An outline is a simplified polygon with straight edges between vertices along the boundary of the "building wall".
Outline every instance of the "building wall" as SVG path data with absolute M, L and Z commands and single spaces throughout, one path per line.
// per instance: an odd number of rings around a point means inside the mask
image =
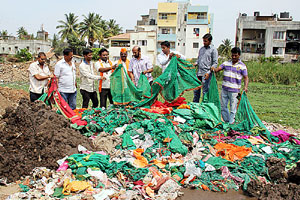
M 131 53 L 131 48 L 129 47 L 112 47 L 111 44 L 111 39 L 109 43 L 109 49 L 108 47 L 109 53 L 109 59 L 112 61 L 116 61 L 120 59 L 120 52 L 122 48 L 126 48 L 128 52 L 128 59 L 130 59 L 132 54 Z M 127 41 L 130 43 L 130 40 Z
M 208 26 L 206 25 L 187 25 L 186 32 L 186 42 L 185 49 L 186 47 L 186 52 L 185 54 L 187 58 L 197 58 L 199 50 L 203 45 L 202 38 L 207 32 L 208 34 Z M 196 34 L 195 33 L 194 29 L 199 29 L 199 33 L 198 35 Z M 198 43 L 198 48 L 194 48 L 194 43 Z
M 160 27 L 176 27 L 177 25 L 177 17 L 178 7 L 178 3 L 159 3 L 158 6 L 157 24 Z M 161 13 L 165 13 L 168 15 L 168 19 L 160 19 L 160 17 L 159 17 Z
M 149 32 L 143 31 L 145 32 L 139 32 L 131 33 L 130 35 L 130 39 L 131 49 L 135 46 L 137 45 L 142 48 L 141 49 L 142 55 L 149 57 L 150 61 L 154 64 L 156 64 L 156 54 L 157 50 L 156 45 L 157 38 L 156 37 L 156 31 L 147 31 Z M 147 43 L 143 45 L 141 45 L 141 41 L 147 41 Z M 140 43 L 138 42 L 139 40 L 140 42 Z
M 40 52 L 48 52 L 51 48 L 51 42 L 47 41 L 39 40 L 22 40 L 15 38 L 17 39 L 0 40 L 0 54 L 10 54 L 14 55 L 15 54 L 20 50 L 26 48 L 27 48 L 31 54 L 36 54 Z

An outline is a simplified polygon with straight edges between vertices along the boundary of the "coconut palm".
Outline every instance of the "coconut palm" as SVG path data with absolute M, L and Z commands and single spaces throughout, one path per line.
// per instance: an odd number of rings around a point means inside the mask
M 24 36 L 28 36 L 28 32 L 27 31 L 24 27 L 20 27 L 17 31 L 17 34 L 19 38 L 24 38 Z
M 222 40 L 222 44 L 218 47 L 218 51 L 219 55 L 220 55 L 227 58 L 228 60 L 231 56 L 232 43 L 233 42 L 229 40 L 231 39 L 224 39 L 226 40 Z
M 57 33 L 59 33 L 62 41 L 63 41 L 69 36 L 74 36 L 78 37 L 78 30 L 79 24 L 77 23 L 78 19 L 78 15 L 77 17 L 74 13 L 68 13 L 70 14 L 65 14 L 66 21 L 61 20 L 57 21 L 62 25 L 59 25 L 55 28 L 61 30 Z
M 120 34 L 122 32 L 122 28 L 118 25 L 120 24 L 116 24 L 116 20 L 112 19 L 110 19 L 107 23 L 109 33 L 110 31 L 111 36 L 114 36 Z

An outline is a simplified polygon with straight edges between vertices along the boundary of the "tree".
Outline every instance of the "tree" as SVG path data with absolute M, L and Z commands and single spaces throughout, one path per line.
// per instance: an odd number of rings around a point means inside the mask
M 85 39 L 86 38 L 88 39 L 88 43 L 90 47 L 93 47 L 94 42 L 98 40 L 102 40 L 104 31 L 105 31 L 102 26 L 102 20 L 100 15 L 98 14 L 93 13 L 89 13 L 88 16 L 83 15 L 84 19 L 83 18 L 83 22 L 80 23 L 79 30 L 79 34 L 81 35 L 81 39 Z
M 63 41 L 67 38 L 71 36 L 73 36 L 78 37 L 78 33 L 77 33 L 79 25 L 77 22 L 78 20 L 78 16 L 74 16 L 76 15 L 73 13 L 68 13 L 70 14 L 65 14 L 66 21 L 61 20 L 57 21 L 62 25 L 59 25 L 55 28 L 61 30 L 57 33 L 59 33 L 62 41 Z
M 108 28 L 109 32 L 111 35 L 112 36 L 114 36 L 120 34 L 122 32 L 122 28 L 118 25 L 120 24 L 116 24 L 116 20 L 112 19 L 110 19 L 107 23 Z
M 86 47 L 86 42 L 78 39 L 76 36 L 72 35 L 70 35 L 67 39 L 67 41 L 69 45 L 69 47 L 74 51 L 72 52 L 76 55 L 82 55 L 84 47 L 85 49 Z
M 224 39 L 226 40 L 222 40 L 222 44 L 218 47 L 218 51 L 219 55 L 227 58 L 228 59 L 232 58 L 231 57 L 232 41 L 229 40 L 231 39 Z
M 54 48 L 54 49 L 58 47 L 59 45 L 58 41 L 58 37 L 57 34 L 55 34 L 53 35 L 52 44 L 52 48 Z
M 3 30 L 0 32 L 0 36 L 8 36 L 8 31 L 7 30 Z
M 28 61 L 32 59 L 32 54 L 27 50 L 29 49 L 25 48 L 20 50 L 16 53 L 15 57 L 19 59 L 18 60 L 19 62 L 23 62 Z
M 28 32 L 27 31 L 24 27 L 20 27 L 17 31 L 17 34 L 20 39 L 24 39 L 27 35 L 28 37 Z

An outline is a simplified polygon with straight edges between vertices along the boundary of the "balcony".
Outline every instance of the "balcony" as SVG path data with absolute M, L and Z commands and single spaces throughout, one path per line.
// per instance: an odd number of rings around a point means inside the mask
M 177 40 L 176 35 L 177 34 L 158 34 L 157 39 L 159 41 L 172 41 L 176 42 L 176 38 Z
M 203 25 L 208 24 L 208 19 L 188 19 L 187 22 L 188 25 Z

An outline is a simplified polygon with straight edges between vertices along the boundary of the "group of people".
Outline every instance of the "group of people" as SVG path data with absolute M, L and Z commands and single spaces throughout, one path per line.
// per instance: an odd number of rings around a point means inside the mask
M 147 56 L 142 55 L 141 48 L 135 45 L 132 50 L 133 55 L 130 61 L 128 58 L 128 51 L 123 47 L 120 52 L 120 60 L 113 62 L 109 60 L 109 51 L 104 48 L 99 51 L 99 61 L 95 62 L 92 60 L 93 52 L 89 49 L 84 49 L 83 52 L 84 61 L 79 65 L 80 77 L 80 92 L 83 100 L 82 107 L 87 109 L 91 99 L 92 107 L 95 108 L 99 105 L 97 90 L 99 91 L 100 101 L 100 107 L 106 108 L 108 99 L 110 104 L 114 104 L 113 103 L 110 87 L 110 77 L 118 65 L 122 64 L 125 72 L 127 72 L 133 83 L 137 86 L 141 74 L 144 73 L 151 86 L 153 82 L 153 78 L 151 74 L 153 71 L 153 64 Z M 212 44 L 212 34 L 207 34 L 203 36 L 203 42 L 204 46 L 200 49 L 196 65 L 197 69 L 196 74 L 198 78 L 202 83 L 203 95 L 208 92 L 211 75 L 211 73 L 218 72 L 224 69 L 224 76 L 221 95 L 222 117 L 225 122 L 233 123 L 236 111 L 237 103 L 237 97 L 241 87 L 242 78 L 244 78 L 245 87 L 244 89 L 247 93 L 248 81 L 247 69 L 244 63 L 239 59 L 241 53 L 240 49 L 236 47 L 231 50 L 232 56 L 232 60 L 225 62 L 218 67 L 218 53 L 216 49 Z M 37 61 L 31 64 L 29 68 L 30 90 L 30 99 L 32 102 L 40 98 L 43 93 L 47 91 L 48 80 L 55 76 L 58 81 L 58 89 L 62 97 L 69 105 L 72 110 L 76 108 L 77 85 L 76 78 L 76 69 L 75 65 L 72 61 L 73 55 L 72 49 L 68 48 L 63 51 L 63 58 L 55 64 L 54 74 L 51 73 L 48 67 L 45 63 L 47 59 L 45 53 L 39 52 Z M 162 52 L 157 56 L 157 61 L 164 72 L 173 56 L 186 60 L 185 56 L 175 51 L 171 51 L 170 42 L 166 41 L 161 43 Z M 193 102 L 199 102 L 201 94 L 201 89 L 194 91 L 194 97 Z M 230 114 L 228 108 L 228 100 L 230 103 Z M 99 80 L 99 85 L 94 82 Z

